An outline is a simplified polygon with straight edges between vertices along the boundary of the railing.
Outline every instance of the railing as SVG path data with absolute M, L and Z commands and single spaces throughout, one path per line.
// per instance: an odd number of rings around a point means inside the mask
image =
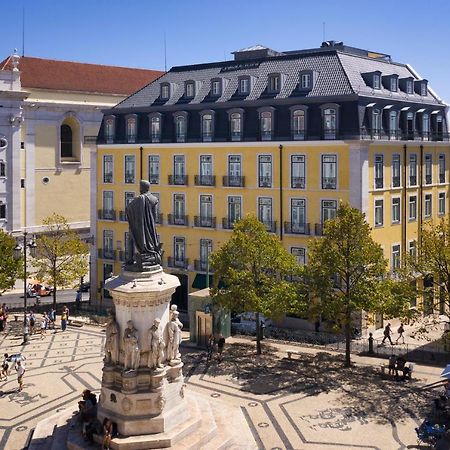
M 439 174 L 439 183 L 445 183 L 445 172 L 444 174 L 440 173 Z
M 102 259 L 115 260 L 117 255 L 115 250 L 109 249 L 98 248 L 98 257 Z
M 149 183 L 152 184 L 159 184 L 159 176 L 151 175 L 149 178 Z
M 202 216 L 194 216 L 194 225 L 195 227 L 199 227 L 216 228 L 216 217 Z
M 169 185 L 188 185 L 188 176 L 186 175 L 169 175 L 168 177 L 168 181 Z
M 372 129 L 364 127 L 360 129 L 359 137 L 362 139 L 367 139 L 371 140 L 375 139 L 384 140 L 407 140 L 430 141 L 449 141 L 449 133 L 437 132 L 424 132 L 416 130 L 396 130 Z
M 110 173 L 105 173 L 103 177 L 103 183 L 113 183 L 113 174 L 112 172 Z
M 131 134 L 127 136 L 127 143 L 135 143 L 136 141 L 136 136 L 135 134 Z
M 168 214 L 168 224 L 171 225 L 176 225 L 187 226 L 188 224 L 188 216 L 186 215 L 182 215 Z
M 400 176 L 393 176 L 392 179 L 392 187 L 400 187 Z
M 308 223 L 288 222 L 284 222 L 284 232 L 288 234 L 295 234 L 310 235 L 310 224 Z
M 134 184 L 136 179 L 135 176 L 134 172 L 126 172 L 125 175 L 125 183 L 128 184 Z
M 212 142 L 213 136 L 214 135 L 210 132 L 203 132 L 202 134 L 202 138 L 203 142 Z
M 265 131 L 261 132 L 261 140 L 264 141 L 268 141 L 272 140 L 272 132 L 270 131 Z
M 163 214 L 161 213 L 157 213 L 155 216 L 155 223 L 160 224 L 164 223 L 163 222 Z
M 376 177 L 375 180 L 375 188 L 378 189 L 382 189 L 384 185 L 383 177 Z
M 417 184 L 417 176 L 410 176 L 409 179 L 409 186 L 416 186 Z
M 305 177 L 291 177 L 291 188 L 297 188 L 304 189 L 305 187 Z
M 431 174 L 429 175 L 425 175 L 425 184 L 427 185 L 432 184 L 432 176 Z
M 336 184 L 337 180 L 336 177 L 322 177 L 322 189 L 336 189 Z
M 245 177 L 243 176 L 223 176 L 223 186 L 228 187 L 245 187 Z
M 119 221 L 125 222 L 127 221 L 126 212 L 124 211 L 120 211 L 119 214 Z
M 259 176 L 258 182 L 259 187 L 272 187 L 272 177 L 270 176 Z
M 241 219 L 237 218 L 233 220 L 229 218 L 222 218 L 222 228 L 225 229 L 233 229 L 234 224 Z
M 115 221 L 116 219 L 116 210 L 112 209 L 111 210 L 105 209 L 99 209 L 98 212 L 98 219 L 103 220 L 110 220 Z
M 265 226 L 267 231 L 271 233 L 275 233 L 277 229 L 277 222 L 275 221 L 264 221 L 260 219 L 260 222 Z
M 215 186 L 216 184 L 216 177 L 213 175 L 195 175 L 194 178 L 194 182 L 196 186 Z
M 314 229 L 316 237 L 317 236 L 323 236 L 324 227 L 322 223 L 316 223 Z
M 176 259 L 173 257 L 169 256 L 168 259 L 168 267 L 174 268 L 178 268 L 187 269 L 189 265 L 189 259 L 184 259 L 182 260 Z
M 230 136 L 232 142 L 233 141 L 241 141 L 242 139 L 242 132 L 232 132 Z
M 207 261 L 203 260 L 194 260 L 194 270 L 198 272 L 206 272 L 208 268 L 208 270 L 211 274 L 212 272 L 211 267 L 208 267 Z

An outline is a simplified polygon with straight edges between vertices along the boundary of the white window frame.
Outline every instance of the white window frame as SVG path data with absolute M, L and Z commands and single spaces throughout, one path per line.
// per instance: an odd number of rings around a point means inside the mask
M 408 199 L 408 219 L 409 221 L 413 221 L 417 220 L 417 195 L 410 195 Z
M 374 227 L 383 227 L 384 225 L 384 199 L 382 198 L 375 198 L 374 201 Z M 381 221 L 379 220 L 377 221 L 378 214 L 377 214 L 381 209 Z
M 393 244 L 391 248 L 391 270 L 394 271 L 398 270 L 401 266 L 401 245 L 399 244 Z
M 150 184 L 159 184 L 160 182 L 160 156 L 155 154 L 149 154 L 148 157 L 148 177 Z M 156 168 L 156 170 L 152 170 L 152 168 Z
M 392 197 L 391 204 L 391 223 L 394 224 L 399 224 L 401 221 L 401 198 L 399 197 Z M 398 214 L 393 213 L 397 212 L 398 209 Z
M 258 178 L 258 187 L 272 188 L 273 184 L 273 159 L 272 154 L 260 154 L 257 159 L 258 167 L 258 172 L 257 170 Z M 270 168 L 270 171 L 265 170 L 267 166 Z
M 338 154 L 321 154 L 320 178 L 321 182 L 321 190 L 338 190 L 338 173 L 339 175 L 338 166 Z M 324 177 L 326 167 L 327 169 L 327 164 L 334 168 L 334 176 L 330 176 Z M 334 183 L 326 183 L 325 180 L 327 179 L 331 180 L 334 179 Z M 334 161 L 324 161 L 328 158 L 334 158 Z M 330 171 L 333 172 L 333 170 Z
M 439 192 L 438 195 L 438 215 L 445 215 L 446 209 L 446 193 L 444 192 Z
M 297 154 L 290 154 L 290 187 L 294 189 L 306 189 L 306 176 L 307 172 L 306 161 L 306 155 L 302 154 L 303 155 Z M 295 174 L 298 173 L 298 175 Z
M 392 184 L 392 188 L 399 188 L 402 186 L 401 171 L 401 158 L 400 154 L 393 154 L 392 157 L 391 176 Z M 396 186 L 395 179 L 398 178 L 398 183 Z
M 127 154 L 129 155 L 124 155 L 124 183 L 127 184 L 135 184 L 136 182 L 136 155 L 132 154 Z M 132 159 L 133 161 L 133 181 L 127 181 L 127 161 L 129 160 Z
M 295 258 L 298 264 L 302 266 L 306 265 L 306 248 L 304 247 L 300 247 L 296 246 L 290 248 L 290 252 Z
M 102 169 L 103 173 L 102 176 L 103 184 L 110 184 L 114 183 L 114 156 L 110 154 L 104 154 L 102 160 L 102 165 L 103 163 Z M 110 174 L 111 176 L 110 181 L 105 181 L 106 177 L 106 165 L 107 163 L 111 165 L 111 169 Z M 105 157 L 106 158 L 110 158 L 110 161 L 105 161 Z
M 431 193 L 426 193 L 428 194 L 424 194 L 424 217 L 426 218 L 430 218 L 432 217 L 433 205 L 432 206 L 433 201 L 433 197 Z

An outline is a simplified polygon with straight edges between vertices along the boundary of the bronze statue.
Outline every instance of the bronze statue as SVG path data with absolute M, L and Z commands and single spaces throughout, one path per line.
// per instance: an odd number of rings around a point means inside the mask
M 149 192 L 150 184 L 147 180 L 140 180 L 140 195 L 134 198 L 126 208 L 126 214 L 129 225 L 130 234 L 132 238 L 134 249 L 134 254 L 131 259 L 126 264 L 127 270 L 144 271 L 153 266 L 161 264 L 162 255 L 161 254 L 161 246 L 158 240 L 155 223 L 156 209 L 159 200 Z

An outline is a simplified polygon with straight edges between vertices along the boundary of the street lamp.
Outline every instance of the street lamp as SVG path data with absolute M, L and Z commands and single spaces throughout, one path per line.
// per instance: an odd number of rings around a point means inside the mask
M 23 278 L 24 284 L 24 313 L 23 336 L 23 342 L 25 345 L 28 341 L 27 318 L 27 253 L 27 246 L 29 250 L 32 257 L 34 258 L 36 254 L 36 249 L 37 245 L 33 236 L 31 240 L 27 240 L 28 233 L 24 230 L 22 238 L 22 242 L 23 246 L 19 245 L 19 239 L 14 249 L 14 259 L 19 260 L 22 256 L 23 258 L 24 274 Z

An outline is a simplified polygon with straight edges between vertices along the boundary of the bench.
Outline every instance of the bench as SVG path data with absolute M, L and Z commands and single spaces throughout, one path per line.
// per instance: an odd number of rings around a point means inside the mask
M 389 374 L 389 365 L 385 364 L 381 364 L 379 368 L 381 374 L 384 375 L 390 375 L 395 376 L 395 369 L 394 372 L 391 374 Z M 409 369 L 409 372 L 407 376 L 410 380 L 412 379 L 412 375 L 414 370 L 414 364 L 412 363 L 410 363 L 405 366 Z
M 302 352 L 296 349 L 288 349 L 286 352 L 288 356 L 288 359 L 292 359 L 292 355 L 296 355 L 300 356 L 302 353 Z

